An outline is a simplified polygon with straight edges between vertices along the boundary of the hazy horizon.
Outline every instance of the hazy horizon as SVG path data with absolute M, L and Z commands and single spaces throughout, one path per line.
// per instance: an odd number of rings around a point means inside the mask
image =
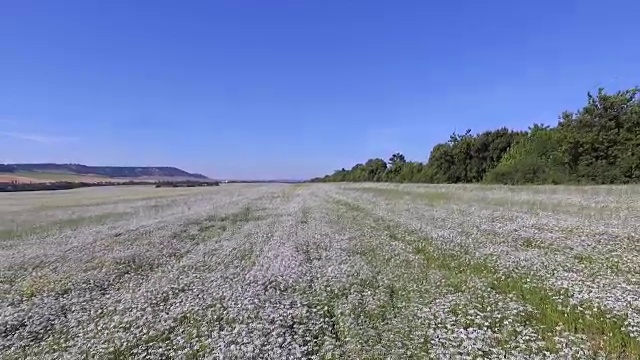
M 249 1 L 191 2 L 186 6 L 164 1 L 62 2 L 4 2 L 0 15 L 0 163 L 74 163 L 110 166 L 170 166 L 220 179 L 308 179 L 376 157 L 387 159 L 392 152 L 401 151 L 408 159 L 425 161 L 434 144 L 447 140 L 450 133 L 471 128 L 474 133 L 504 126 L 520 130 L 537 121 L 553 125 L 562 111 L 579 109 L 586 101 L 586 93 L 602 86 L 612 91 L 637 85 L 640 74 L 635 15 L 640 12 L 640 2 L 621 0 L 602 6 L 594 1 L 540 2 L 518 3 L 502 0 L 488 3 L 405 2 L 401 5 L 377 2 L 269 2 Z

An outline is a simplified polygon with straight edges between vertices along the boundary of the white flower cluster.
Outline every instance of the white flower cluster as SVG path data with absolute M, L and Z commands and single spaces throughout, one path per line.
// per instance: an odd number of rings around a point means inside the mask
M 202 189 L 101 188 L 37 194 L 0 194 L 0 358 L 5 359 L 104 359 L 264 359 L 336 359 L 359 358 L 503 359 L 630 358 L 640 354 L 640 266 L 637 262 L 640 206 L 629 197 L 640 192 L 633 188 L 510 188 L 471 186 L 377 185 L 369 184 L 233 185 Z

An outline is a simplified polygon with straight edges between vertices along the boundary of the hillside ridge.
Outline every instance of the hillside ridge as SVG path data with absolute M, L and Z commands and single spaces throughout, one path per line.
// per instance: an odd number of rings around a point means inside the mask
M 84 175 L 92 175 L 103 176 L 113 178 L 129 178 L 152 177 L 179 177 L 199 179 L 210 179 L 202 174 L 195 173 L 191 173 L 175 167 L 163 166 L 91 166 L 79 164 L 38 163 L 17 163 L 15 164 L 0 164 L 0 172 L 8 173 L 27 172 L 54 173 Z

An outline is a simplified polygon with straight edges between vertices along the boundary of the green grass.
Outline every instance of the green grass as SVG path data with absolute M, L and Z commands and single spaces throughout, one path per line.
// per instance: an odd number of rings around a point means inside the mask
M 36 235 L 40 235 L 63 230 L 71 230 L 78 229 L 84 226 L 102 224 L 123 219 L 131 214 L 127 212 L 111 212 L 97 215 L 87 216 L 82 216 L 58 220 L 43 224 L 29 225 L 15 225 L 15 227 L 11 229 L 0 229 L 0 240 L 7 240 L 18 239 Z
M 68 190 L 57 191 L 56 195 L 61 195 L 60 198 L 47 199 L 34 206 L 34 210 L 49 210 L 67 208 L 90 208 L 96 206 L 120 204 L 119 205 L 135 204 L 144 201 L 157 199 L 162 200 L 170 199 L 176 202 L 193 195 L 195 193 L 215 189 L 210 187 L 192 188 L 174 188 L 156 189 L 152 186 L 145 185 L 132 187 L 122 186 L 119 190 L 127 191 L 130 193 L 124 194 L 117 193 L 111 194 L 107 192 L 100 194 L 99 191 L 106 189 L 101 187 L 69 190 L 67 191 L 74 191 L 74 198 L 66 197 L 61 193 Z M 158 205 L 144 205 L 144 207 L 155 207 L 159 208 Z M 171 205 L 171 203 L 160 205 L 162 207 Z M 86 193 L 81 195 L 80 191 L 88 191 Z M 101 196 L 91 197 L 94 194 L 98 194 Z
M 221 229 L 225 231 L 227 227 L 235 226 L 237 225 L 259 220 L 262 218 L 256 214 L 255 210 L 248 206 L 244 206 L 241 210 L 227 214 L 221 215 L 215 215 L 205 218 L 199 228 L 199 232 L 206 232 L 215 229 Z
M 43 341 L 43 351 L 36 351 L 28 349 L 23 349 L 16 353 L 10 355 L 2 354 L 1 360 L 21 360 L 26 358 L 35 359 L 45 358 L 45 354 L 49 356 L 48 358 L 56 358 L 55 355 L 67 350 L 70 342 L 69 335 L 67 331 L 59 329 L 56 329 L 49 334 Z
M 207 335 L 207 329 L 215 328 L 222 329 L 233 326 L 235 324 L 233 320 L 224 316 L 224 304 L 220 303 L 211 303 L 196 312 L 189 310 L 177 316 L 168 328 L 153 334 L 144 337 L 133 343 L 126 346 L 114 347 L 105 357 L 106 359 L 119 360 L 138 358 L 134 355 L 134 350 L 141 347 L 157 344 L 168 343 L 172 343 L 175 339 L 177 333 L 186 333 L 185 339 L 186 344 L 192 344 L 194 348 L 189 351 L 184 355 L 184 359 L 203 359 L 207 353 L 211 350 L 203 340 Z M 180 331 L 188 328 L 191 331 Z
M 401 229 L 399 225 L 373 214 L 361 206 L 349 202 L 337 200 L 337 204 L 351 212 L 361 213 L 377 218 L 379 224 L 391 239 L 411 246 L 414 252 L 422 258 L 430 269 L 441 271 L 448 277 L 450 286 L 462 290 L 471 278 L 481 279 L 495 292 L 512 297 L 531 307 L 534 311 L 525 321 L 532 324 L 538 330 L 541 337 L 546 340 L 549 350 L 555 350 L 552 337 L 557 334 L 555 328 L 560 324 L 565 331 L 586 336 L 593 352 L 603 351 L 612 358 L 621 359 L 640 359 L 640 342 L 628 334 L 623 328 L 625 317 L 612 315 L 589 304 L 584 304 L 580 307 L 570 304 L 566 293 L 551 289 L 538 283 L 536 279 L 501 271 L 493 264 L 486 260 L 470 257 L 461 252 L 442 251 L 431 239 L 425 238 L 414 232 Z
M 397 340 L 405 337 L 411 329 L 397 329 L 397 318 L 402 315 L 403 309 L 409 301 L 410 291 L 404 288 L 407 280 L 413 284 L 413 279 L 407 279 L 405 271 L 398 271 L 397 263 L 379 248 L 375 242 L 365 241 L 361 242 L 357 241 L 349 251 L 350 257 L 362 259 L 366 265 L 367 271 L 344 282 L 315 284 L 299 284 L 296 291 L 306 300 L 308 305 L 322 314 L 323 324 L 313 336 L 321 341 L 314 342 L 308 356 L 312 356 L 323 353 L 323 359 L 370 358 L 389 358 L 398 345 L 384 335 L 389 331 L 398 332 Z M 308 249 L 298 248 L 308 262 L 312 262 L 314 258 L 311 254 L 315 253 L 314 244 L 308 244 Z M 349 209 L 338 209 L 336 218 L 340 221 L 349 218 Z M 321 350 L 328 338 L 333 348 L 329 356 Z M 420 352 L 428 351 L 429 344 L 427 340 L 421 346 Z
M 389 188 L 385 188 L 363 187 L 365 188 L 347 189 L 350 191 L 355 191 L 372 194 L 377 196 L 384 197 L 391 200 L 397 200 L 407 198 L 415 199 L 436 205 L 442 204 L 443 202 L 450 201 L 455 199 L 455 195 L 451 193 L 435 191 L 412 191 Z
M 503 191 L 499 192 L 495 189 L 488 189 L 492 192 L 479 191 L 481 184 L 474 188 L 468 187 L 459 187 L 457 192 L 455 186 L 445 191 L 437 191 L 426 186 L 421 187 L 417 186 L 411 189 L 369 187 L 349 188 L 345 190 L 366 193 L 392 200 L 410 199 L 434 206 L 449 203 L 461 205 L 477 204 L 488 205 L 503 208 L 514 208 L 526 210 L 550 212 L 560 212 L 584 216 L 605 215 L 615 214 L 617 209 L 604 208 L 598 205 L 577 204 L 567 204 L 558 199 L 543 198 L 538 199 L 526 198 L 519 198 L 510 191 Z
M 174 234 L 174 237 L 198 243 L 219 237 L 225 232 L 244 223 L 260 219 L 253 208 L 244 207 L 238 211 L 223 215 L 216 215 L 195 221 Z M 107 260 L 99 259 L 86 265 L 84 271 L 107 270 L 112 272 L 112 281 L 117 282 L 128 275 L 140 275 L 152 272 L 164 264 L 157 262 L 151 262 L 147 259 L 141 258 L 130 258 L 122 259 L 117 258 Z M 63 294 L 69 290 L 68 283 L 63 279 L 59 279 L 40 276 L 28 278 L 23 285 L 23 297 L 28 300 L 45 293 Z M 24 230 L 17 232 L 9 232 L 10 238 L 14 239 L 24 236 L 67 228 L 78 227 L 99 221 L 108 222 L 115 213 L 111 213 L 92 217 L 68 219 L 54 224 L 50 224 L 43 228 Z M 176 259 L 184 255 L 182 252 L 172 255 Z M 127 213 L 119 213 L 123 217 Z
M 46 293 L 54 293 L 60 295 L 64 295 L 70 291 L 70 286 L 69 279 L 62 277 L 34 276 L 36 277 L 30 277 L 24 281 L 22 285 L 23 289 L 23 293 L 22 295 L 24 299 L 29 300 Z
M 532 250 L 543 250 L 541 251 L 549 250 L 550 246 L 547 245 L 542 241 L 530 238 L 527 238 L 522 241 L 521 247 Z
M 257 221 L 263 218 L 256 210 L 248 206 L 246 206 L 237 211 L 227 214 L 217 214 L 196 220 L 186 225 L 185 230 L 174 235 L 186 240 L 198 243 L 212 239 L 220 236 L 227 231 L 240 225 L 253 221 Z
M 310 219 L 311 217 L 310 213 L 310 209 L 305 207 L 305 208 L 302 209 L 300 213 L 300 223 L 305 225 L 309 224 Z
M 593 255 L 584 253 L 578 253 L 572 256 L 577 262 L 590 268 L 597 268 L 604 269 L 611 272 L 615 274 L 619 274 L 622 272 L 620 263 L 617 259 L 611 258 L 606 258 L 601 256 L 597 257 Z

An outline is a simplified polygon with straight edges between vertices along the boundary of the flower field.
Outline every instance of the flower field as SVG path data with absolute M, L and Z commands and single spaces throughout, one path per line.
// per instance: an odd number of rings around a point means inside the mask
M 555 187 L 511 187 L 468 185 L 320 184 L 287 185 L 235 184 L 213 188 L 169 189 L 111 187 L 52 192 L 0 194 L 0 359 L 443 359 L 640 359 L 640 186 Z

